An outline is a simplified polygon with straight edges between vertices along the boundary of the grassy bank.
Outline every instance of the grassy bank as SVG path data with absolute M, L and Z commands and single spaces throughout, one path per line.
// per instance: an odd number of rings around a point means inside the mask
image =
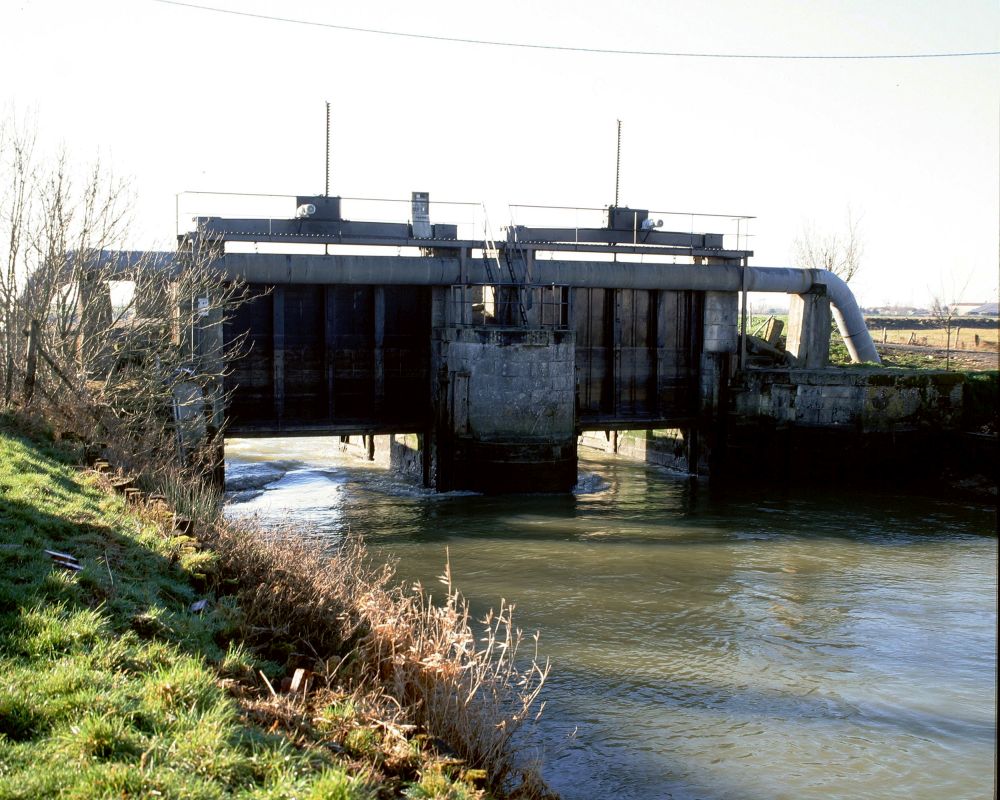
M 508 735 L 496 725 L 507 721 L 511 730 L 530 716 L 534 700 L 512 691 L 522 675 L 513 664 L 479 651 L 459 597 L 452 592 L 443 606 L 433 606 L 420 594 L 392 588 L 388 571 L 367 571 L 358 546 L 330 562 L 291 544 L 217 526 L 198 526 L 191 535 L 177 534 L 161 504 L 128 504 L 93 475 L 70 466 L 66 450 L 20 436 L 7 425 L 0 435 L 0 798 L 90 797 L 267 798 L 455 798 L 545 794 L 529 776 L 515 768 Z M 492 646 L 503 650 L 514 630 L 497 624 Z

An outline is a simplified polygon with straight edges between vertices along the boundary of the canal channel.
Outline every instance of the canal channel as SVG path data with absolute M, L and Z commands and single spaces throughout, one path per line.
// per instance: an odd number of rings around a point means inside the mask
M 930 499 L 900 493 L 781 488 L 730 490 L 723 495 L 660 468 L 581 450 L 580 482 L 573 494 L 493 497 L 469 494 L 434 494 L 338 450 L 334 439 L 227 441 L 228 514 L 282 527 L 332 548 L 347 531 L 361 532 L 374 554 L 396 560 L 399 579 L 433 584 L 449 558 L 453 577 L 478 612 L 505 599 L 515 602 L 520 626 L 541 632 L 541 649 L 552 661 L 545 711 L 534 738 L 546 780 L 566 800 L 613 796 L 618 800 L 770 800 L 774 798 L 983 798 L 993 796 L 996 739 L 997 547 L 995 509 L 979 503 Z

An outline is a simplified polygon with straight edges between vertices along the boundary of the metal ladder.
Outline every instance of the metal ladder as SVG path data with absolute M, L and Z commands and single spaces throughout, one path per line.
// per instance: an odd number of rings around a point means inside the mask
M 519 293 L 519 298 L 524 295 L 523 307 L 521 311 L 522 321 L 526 323 L 525 311 L 531 309 L 533 304 L 531 292 L 526 290 L 528 279 L 527 271 L 528 261 L 526 252 L 517 237 L 517 230 L 512 221 L 512 225 L 508 228 L 507 239 L 503 250 L 504 258 L 513 281 L 525 289 Z
M 484 260 L 489 280 L 498 290 L 502 286 L 507 286 L 516 296 L 516 304 L 520 321 L 522 327 L 527 327 L 527 316 L 523 297 L 524 295 L 523 276 L 518 276 L 514 263 L 511 261 L 506 244 L 503 250 L 503 261 L 493 235 L 486 209 L 483 203 L 484 223 L 484 244 L 488 247 L 488 251 L 484 252 Z M 510 279 L 510 284 L 502 284 L 499 279 L 505 265 Z M 490 260 L 494 262 L 496 269 L 495 277 Z M 523 262 L 523 253 L 519 255 Z

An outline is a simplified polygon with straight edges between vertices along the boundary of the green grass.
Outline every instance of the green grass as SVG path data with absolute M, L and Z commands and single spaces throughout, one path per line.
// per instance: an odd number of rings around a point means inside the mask
M 69 464 L 57 447 L 26 440 L 0 420 L 0 800 L 51 798 L 279 798 L 359 800 L 387 795 L 368 769 L 351 772 L 331 748 L 309 747 L 255 727 L 220 680 L 250 676 L 262 666 L 238 639 L 239 609 L 225 598 L 209 597 L 209 610 L 192 614 L 188 609 L 214 568 L 214 554 L 198 550 L 187 537 L 167 536 L 155 522 L 132 514 L 119 497 L 105 492 Z M 372 728 L 358 727 L 348 735 L 351 748 L 377 763 L 378 738 Z M 84 567 L 76 574 L 53 564 L 45 549 L 69 553 Z M 421 780 L 394 784 L 391 794 L 423 791 Z M 441 796 L 465 797 L 466 788 L 452 789 L 449 783 Z

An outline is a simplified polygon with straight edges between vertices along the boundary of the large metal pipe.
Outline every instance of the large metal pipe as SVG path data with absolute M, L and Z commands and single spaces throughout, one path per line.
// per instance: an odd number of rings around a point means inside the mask
M 824 285 L 831 303 L 836 324 L 854 363 L 864 362 L 881 363 L 880 359 L 862 313 L 852 292 L 845 281 L 830 271 L 824 270 L 808 270 L 813 274 L 814 284 Z
M 452 257 L 388 257 L 380 255 L 305 255 L 228 253 L 221 261 L 220 268 L 225 274 L 252 283 L 411 285 L 446 286 L 462 282 L 490 283 L 486 263 L 481 259 L 467 259 L 465 266 L 465 279 L 461 277 L 459 259 Z M 536 260 L 533 266 L 534 283 L 568 285 L 574 287 L 647 289 L 652 290 L 741 291 L 743 267 L 736 265 L 674 265 L 625 262 Z M 824 286 L 833 307 L 835 320 L 853 361 L 879 363 L 879 357 L 855 298 L 845 282 L 830 271 L 797 268 L 747 267 L 745 277 L 747 291 L 792 294 L 803 294 Z
M 535 261 L 535 274 L 537 282 L 583 286 L 673 290 L 741 291 L 741 267 L 734 265 L 658 265 L 614 262 Z M 831 271 L 799 268 L 747 267 L 746 272 L 746 290 L 752 292 L 767 292 L 791 294 L 803 294 L 823 285 L 833 308 L 834 318 L 853 362 L 881 362 L 859 307 L 848 285 Z

